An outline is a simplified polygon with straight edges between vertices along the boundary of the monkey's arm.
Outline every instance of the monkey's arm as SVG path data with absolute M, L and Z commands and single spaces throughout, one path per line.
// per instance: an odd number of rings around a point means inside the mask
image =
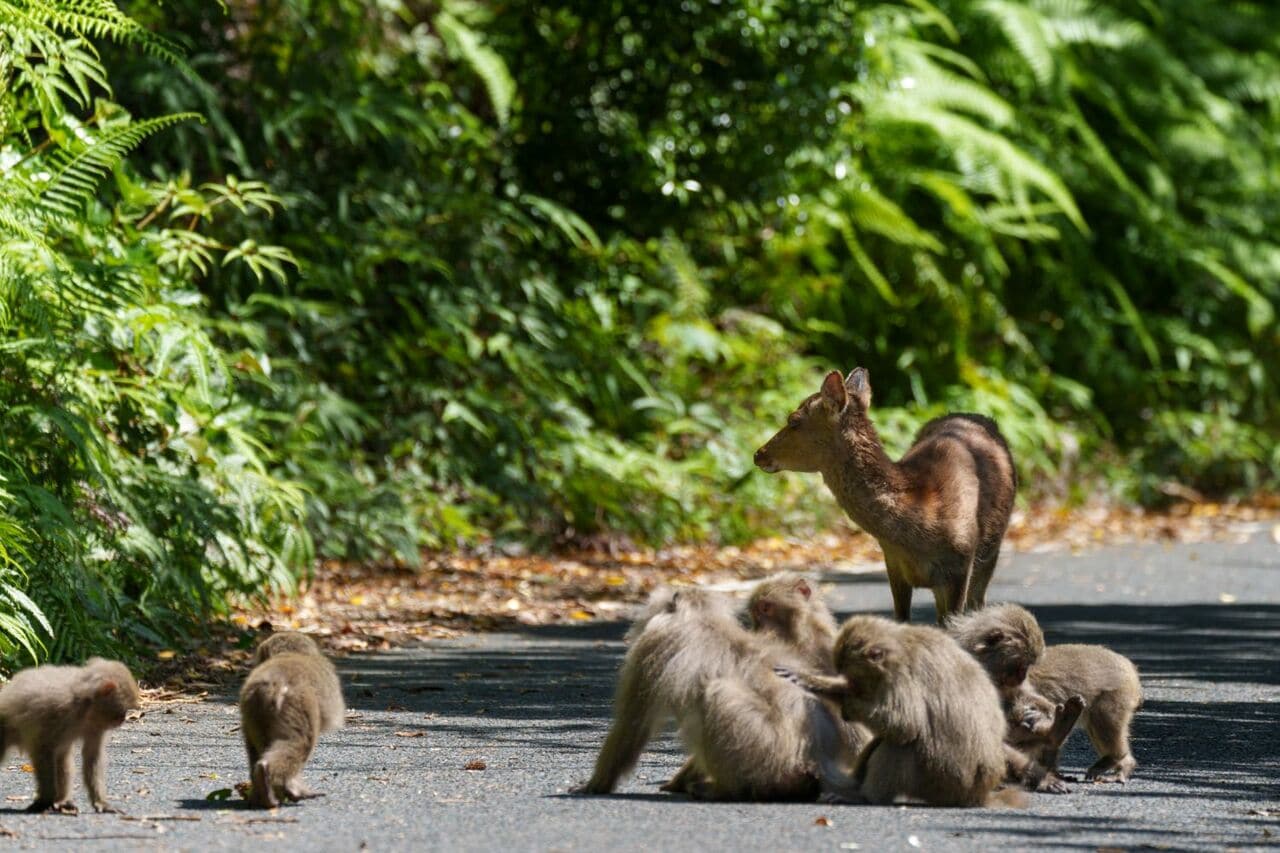
M 780 666 L 774 666 L 774 671 L 777 675 L 796 684 L 808 692 L 820 697 L 838 701 L 848 692 L 848 682 L 844 676 L 832 676 L 816 673 L 794 671 L 788 668 Z
M 1086 704 L 1082 696 L 1074 695 L 1063 704 L 1058 706 L 1053 725 L 1048 734 L 1049 741 L 1055 749 L 1060 748 L 1076 724 Z
M 700 780 L 701 775 L 697 769 L 693 758 L 689 758 L 675 775 L 671 779 L 659 786 L 660 791 L 674 793 L 683 793 L 687 794 L 691 792 L 691 786 Z

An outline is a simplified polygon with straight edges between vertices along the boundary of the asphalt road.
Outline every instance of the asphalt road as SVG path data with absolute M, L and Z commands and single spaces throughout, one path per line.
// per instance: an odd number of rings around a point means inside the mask
M 205 797 L 247 777 L 232 696 L 153 711 L 116 733 L 111 754 L 108 789 L 129 815 L 24 816 L 33 781 L 13 757 L 0 775 L 0 831 L 10 847 L 47 849 L 490 850 L 853 850 L 1099 848 L 1198 849 L 1247 848 L 1280 843 L 1280 548 L 1261 530 L 1246 543 L 1108 548 L 1080 555 L 1022 554 L 1003 557 L 989 598 L 1024 602 L 1040 618 L 1049 642 L 1102 642 L 1136 660 L 1147 697 L 1133 727 L 1139 771 L 1129 785 L 1078 785 L 1067 795 L 1035 795 L 1025 810 L 895 808 L 806 804 L 707 804 L 658 793 L 655 787 L 679 766 L 679 746 L 669 738 L 657 743 L 616 797 L 572 798 L 565 790 L 588 775 L 609 718 L 612 683 L 622 651 L 622 625 L 565 626 L 431 643 L 421 648 L 346 658 L 339 664 L 351 713 L 345 729 L 323 741 L 309 765 L 308 780 L 328 796 L 264 814 Z M 880 573 L 825 575 L 837 612 L 889 611 L 888 583 Z M 1094 760 L 1085 737 L 1076 732 L 1065 749 L 1064 769 L 1080 771 Z M 931 596 L 917 594 L 916 620 L 932 620 Z

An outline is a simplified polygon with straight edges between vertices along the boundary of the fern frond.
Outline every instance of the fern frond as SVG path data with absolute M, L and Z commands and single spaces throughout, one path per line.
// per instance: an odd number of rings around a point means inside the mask
M 42 208 L 51 213 L 64 216 L 76 216 L 93 195 L 103 175 L 122 160 L 125 155 L 151 134 L 188 120 L 204 121 L 197 113 L 180 113 L 135 122 L 103 134 L 76 154 L 60 152 L 52 158 L 56 171 L 49 183 L 41 191 L 39 200 Z

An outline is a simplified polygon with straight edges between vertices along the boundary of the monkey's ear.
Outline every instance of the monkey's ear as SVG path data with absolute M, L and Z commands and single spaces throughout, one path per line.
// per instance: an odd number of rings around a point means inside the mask
M 845 384 L 839 371 L 832 370 L 825 378 L 822 384 L 820 393 L 823 401 L 834 411 L 838 413 L 843 411 L 848 401 L 848 395 Z
M 862 367 L 856 367 L 849 375 L 845 382 L 845 387 L 849 395 L 857 402 L 861 409 L 865 410 L 869 409 L 871 398 L 871 389 L 868 372 Z
M 113 680 L 105 680 L 95 689 L 95 696 L 98 698 L 103 698 L 112 694 L 117 690 L 117 683 Z
M 993 629 L 988 633 L 984 639 L 987 646 L 994 646 L 1000 643 L 1004 638 L 1004 634 L 1002 630 L 998 629 Z
M 812 592 L 811 588 L 806 580 L 800 579 L 796 584 L 795 589 L 806 599 L 810 599 Z

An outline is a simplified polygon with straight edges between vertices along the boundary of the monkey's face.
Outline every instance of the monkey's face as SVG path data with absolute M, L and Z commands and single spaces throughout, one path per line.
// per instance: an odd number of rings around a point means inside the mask
M 847 720 L 861 719 L 870 707 L 877 705 L 896 668 L 903 663 L 903 649 L 894 636 L 892 627 L 880 624 L 866 625 L 867 630 L 857 630 L 858 626 L 847 626 L 837 643 L 835 657 L 836 670 L 845 678 L 847 689 L 842 701 L 842 715 Z M 891 626 L 886 620 L 880 620 Z
M 970 652 L 982 663 L 998 688 L 1013 689 L 1019 687 L 1025 679 L 1030 666 L 1040 657 L 1034 644 L 1021 632 L 1004 627 L 997 627 L 987 630 Z

